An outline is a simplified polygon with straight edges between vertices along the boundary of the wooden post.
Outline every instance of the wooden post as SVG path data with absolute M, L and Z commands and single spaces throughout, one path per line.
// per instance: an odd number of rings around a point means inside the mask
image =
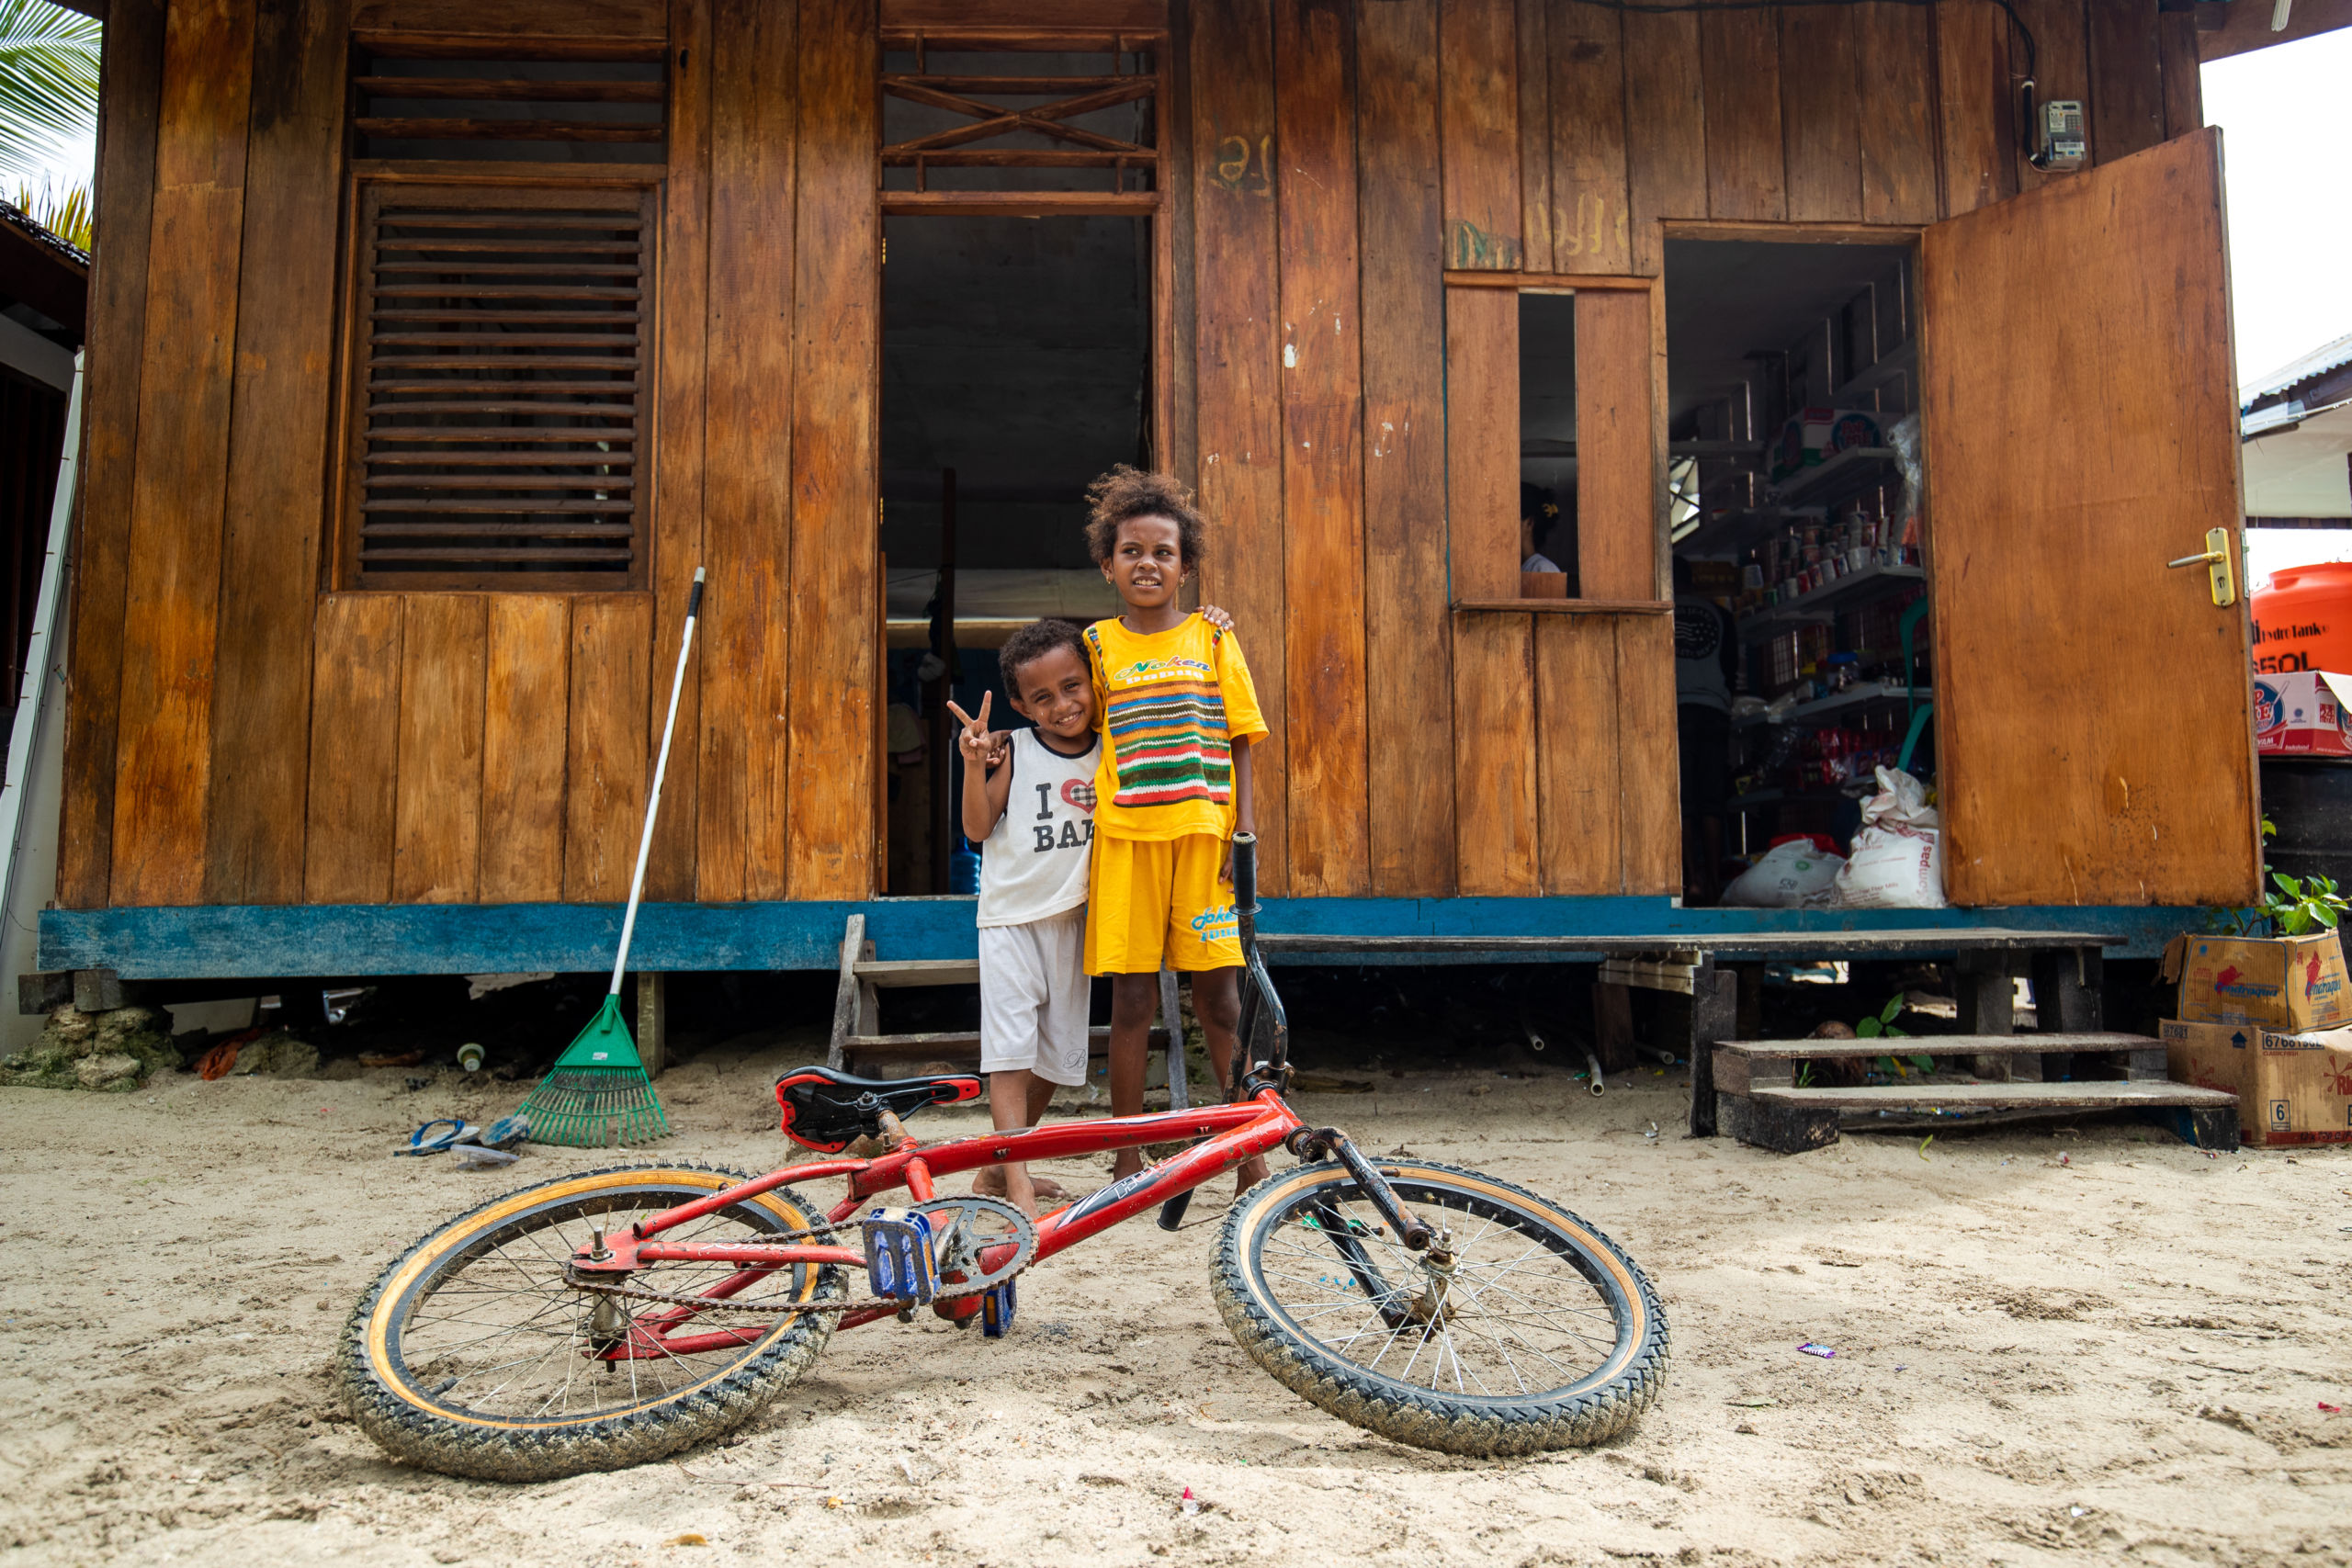
M 1604 1073 L 1617 1073 L 1630 1069 L 1634 1064 L 1634 1042 L 1630 1009 L 1630 987 L 1615 982 L 1596 982 L 1593 991 L 1594 1030 L 1597 1055 Z
M 1693 973 L 1689 1055 L 1691 1092 L 1689 1137 L 1713 1137 L 1717 1130 L 1717 1098 L 1713 1081 L 1714 1045 L 1723 1041 L 1736 1038 L 1739 1014 L 1739 979 L 1736 972 L 1717 967 L 1712 953 L 1702 953 Z
M 74 1002 L 77 1010 L 85 1014 L 119 1010 L 127 1004 L 124 990 L 119 973 L 109 968 L 74 970 L 73 981 Z
M 856 1026 L 860 987 L 854 967 L 864 950 L 865 919 L 863 912 L 848 916 L 841 950 L 839 975 L 828 1055 L 828 1067 L 836 1070 L 843 1069 L 846 1040 Z
M 2015 987 L 2007 953 L 1994 951 L 1958 953 L 1955 966 L 1959 1034 L 2010 1034 L 2015 1031 L 2014 998 Z M 1978 1077 L 1993 1081 L 2040 1081 L 2040 1058 L 1982 1055 L 1973 1057 L 1973 1069 Z
M 947 467 L 941 469 L 938 615 L 933 629 L 932 650 L 944 668 L 936 681 L 929 683 L 924 694 L 930 708 L 929 736 L 932 753 L 928 767 L 931 783 L 931 894 L 950 893 L 950 871 L 956 834 L 960 830 L 959 791 L 956 766 L 956 728 L 945 706 L 953 697 L 957 661 L 955 636 L 956 558 L 956 469 Z
M 2075 1033 L 2098 1032 L 2102 1027 L 2103 953 L 2096 947 L 2038 951 L 2032 954 L 2031 968 L 2038 1033 Z M 2051 1066 L 2066 1065 L 2053 1054 L 2042 1057 L 2044 1081 L 2048 1080 Z
M 636 977 L 636 1041 L 640 1059 L 649 1077 L 660 1077 L 666 1065 L 666 975 L 657 973 L 639 973 Z

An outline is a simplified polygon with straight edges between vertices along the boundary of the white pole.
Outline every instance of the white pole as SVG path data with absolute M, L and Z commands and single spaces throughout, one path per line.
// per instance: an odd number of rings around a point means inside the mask
M 62 601 L 74 496 L 84 382 L 82 354 L 77 351 L 48 539 L 31 631 L 11 729 L 4 787 L 0 785 L 0 820 L 6 831 L 6 859 L 0 859 L 0 903 L 14 911 L 13 882 L 22 845 L 25 807 L 40 720 L 49 694 L 51 649 Z
M 628 897 L 622 933 L 608 994 L 616 998 L 620 992 L 648 862 L 677 712 L 705 581 L 705 569 L 698 568 L 694 579 L 676 669 Z

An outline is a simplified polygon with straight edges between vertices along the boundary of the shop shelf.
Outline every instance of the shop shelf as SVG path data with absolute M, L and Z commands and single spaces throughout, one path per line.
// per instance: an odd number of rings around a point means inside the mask
M 1907 705 L 1914 695 L 1923 705 L 1932 697 L 1928 686 L 1908 688 L 1895 682 L 1860 682 L 1848 689 L 1791 708 L 1777 722 L 1800 727 L 1837 724 L 1872 709 L 1891 705 Z M 1772 722 L 1767 716 L 1758 714 L 1740 718 L 1735 722 L 1743 728 Z
M 1758 641 L 1796 626 L 1827 621 L 1838 607 L 1854 599 L 1925 581 L 1925 568 L 1917 566 L 1893 565 L 1866 568 L 1786 602 L 1754 611 L 1740 620 L 1737 633 L 1743 641 Z
M 1893 447 L 1852 447 L 1836 454 L 1820 465 L 1803 468 L 1773 488 L 1774 499 L 1783 505 L 1832 505 L 1883 484 L 1900 475 L 1898 455 Z

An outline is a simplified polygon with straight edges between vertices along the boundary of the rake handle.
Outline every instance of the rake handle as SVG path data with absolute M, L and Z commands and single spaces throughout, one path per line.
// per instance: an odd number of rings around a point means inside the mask
M 692 583 L 679 653 L 625 914 L 625 918 L 608 994 L 616 998 L 620 992 L 649 859 L 683 686 L 703 594 L 706 570 L 698 566 Z

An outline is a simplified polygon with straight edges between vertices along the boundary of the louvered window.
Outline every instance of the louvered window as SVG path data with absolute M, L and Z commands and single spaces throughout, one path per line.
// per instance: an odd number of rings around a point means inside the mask
M 357 191 L 343 581 L 356 588 L 630 588 L 644 580 L 643 499 L 650 423 L 648 315 L 655 203 L 650 188 L 418 184 L 366 181 Z

